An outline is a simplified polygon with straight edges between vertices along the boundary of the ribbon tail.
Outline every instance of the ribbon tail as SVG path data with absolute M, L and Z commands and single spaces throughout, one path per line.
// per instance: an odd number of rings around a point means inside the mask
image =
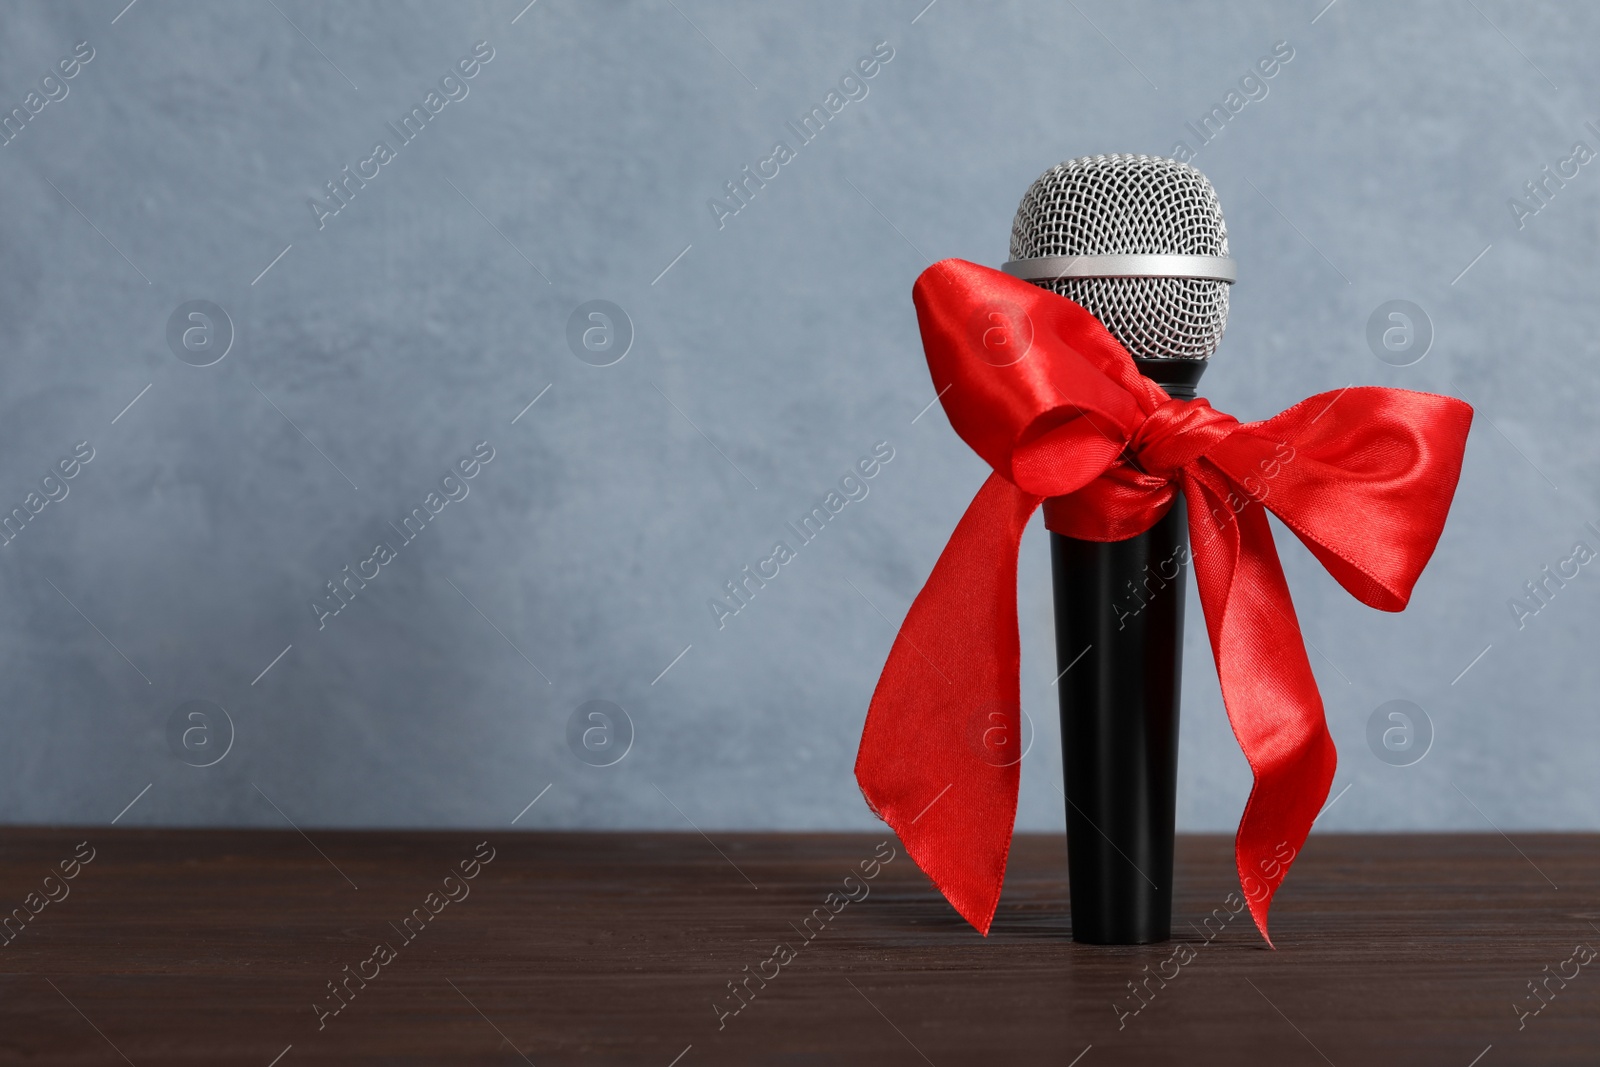
M 1336 751 L 1326 725 L 1324 710 L 1264 509 L 1255 500 L 1243 500 L 1220 475 L 1205 471 L 1185 475 L 1194 569 L 1227 712 L 1238 743 L 1252 768 L 1254 784 L 1236 836 L 1236 862 L 1244 894 L 1262 938 L 1271 946 L 1267 920 L 1271 902 L 1329 793 L 1336 765 Z
M 913 859 L 967 922 L 987 936 L 998 903 L 1014 827 L 1020 768 L 1011 751 L 1020 737 L 1020 648 L 1017 617 L 1017 559 L 1022 530 L 1043 499 L 1026 493 L 992 473 L 969 506 L 903 621 L 871 701 L 856 764 L 856 777 L 868 804 L 898 835 Z M 1003 734 L 1012 744 L 993 744 Z

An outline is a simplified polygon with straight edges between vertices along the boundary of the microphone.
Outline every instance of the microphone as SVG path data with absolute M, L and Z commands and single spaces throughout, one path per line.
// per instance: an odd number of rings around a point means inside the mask
M 1154 527 L 1131 539 L 1110 543 L 1088 542 L 1050 532 L 1073 939 L 1094 944 L 1143 944 L 1170 939 L 1183 616 L 1189 557 L 1185 502 L 1182 496 Z M 1227 325 L 1228 287 L 1236 277 L 1220 203 L 1205 175 L 1183 162 L 1141 155 L 1095 155 L 1059 164 L 1042 174 L 1024 194 L 1015 217 L 1005 272 L 1065 296 L 1091 312 L 1132 355 L 1139 370 L 1176 398 L 1189 400 Z

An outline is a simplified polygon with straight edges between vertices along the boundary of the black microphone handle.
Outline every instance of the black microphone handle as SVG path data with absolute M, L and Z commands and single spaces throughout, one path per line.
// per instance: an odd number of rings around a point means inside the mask
M 1096 944 L 1145 944 L 1170 939 L 1179 712 L 1185 591 L 1189 567 L 1186 502 L 1181 494 L 1169 512 L 1148 531 L 1125 541 L 1101 543 L 1050 533 L 1060 702 L 1073 940 Z M 1177 398 L 1192 399 L 1205 360 L 1135 360 L 1140 370 Z

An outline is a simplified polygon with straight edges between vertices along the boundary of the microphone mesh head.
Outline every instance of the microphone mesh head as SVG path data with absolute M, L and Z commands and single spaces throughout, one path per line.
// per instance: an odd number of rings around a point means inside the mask
M 1212 185 L 1198 169 L 1175 160 L 1139 155 L 1095 155 L 1057 164 L 1038 178 L 1022 198 L 1014 220 L 1010 246 L 1010 258 L 1119 254 L 1181 254 L 1227 256 L 1228 238 L 1220 204 Z M 1124 277 L 1040 280 L 1035 283 L 1067 297 L 1091 312 L 1134 357 L 1206 359 L 1218 348 L 1228 315 L 1228 282 L 1192 278 Z

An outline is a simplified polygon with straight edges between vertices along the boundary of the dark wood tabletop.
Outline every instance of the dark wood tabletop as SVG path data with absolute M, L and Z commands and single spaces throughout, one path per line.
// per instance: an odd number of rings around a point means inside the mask
M 1273 908 L 1274 951 L 1264 946 L 1238 902 L 1229 837 L 1193 835 L 1179 840 L 1174 942 L 1140 947 L 1093 947 L 1072 942 L 1062 838 L 1019 836 L 992 936 L 983 939 L 958 918 L 888 834 L 380 832 L 10 828 L 0 832 L 0 907 L 11 909 L 0 943 L 0 1062 L 61 1065 L 545 1064 L 1047 1064 L 1468 1065 L 1600 1064 L 1600 839 L 1593 835 L 1315 835 Z

